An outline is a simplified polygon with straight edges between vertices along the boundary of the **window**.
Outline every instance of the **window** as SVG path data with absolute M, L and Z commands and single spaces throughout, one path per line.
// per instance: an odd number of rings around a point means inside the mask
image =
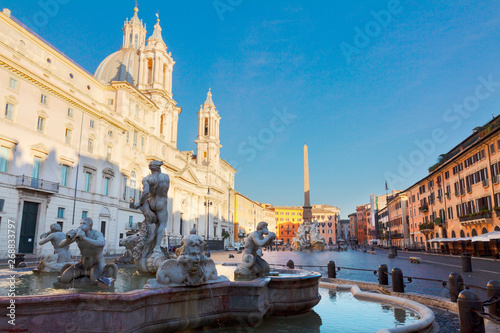
M 82 218 L 86 218 L 88 215 L 88 211 L 82 211 Z
M 110 178 L 106 177 L 105 179 L 104 177 L 104 193 L 102 193 L 106 196 L 110 195 L 109 194 L 109 188 L 110 182 Z
M 41 96 L 40 103 L 44 105 L 47 105 L 47 95 L 43 94 L 41 94 Z
M 135 202 L 136 196 L 136 171 L 134 170 L 132 170 L 130 180 L 130 196 L 129 201 L 131 202 Z
M 446 171 L 445 174 L 445 178 L 446 180 L 449 179 L 449 171 Z
M 63 229 L 63 222 L 62 221 L 58 221 L 57 223 L 57 225 L 58 223 L 61 228 L 62 231 Z
M 14 112 L 14 105 L 9 103 L 6 103 L 5 114 L 5 118 L 11 120 L 13 120 Z
M 138 133 L 137 131 L 134 131 L 133 138 L 133 147 L 137 147 Z
M 107 149 L 107 160 L 111 160 L 112 148 L 108 146 Z
M 495 154 L 495 144 L 491 144 L 490 147 L 490 154 Z
M 39 116 L 38 119 L 37 126 L 37 130 L 39 133 L 43 133 L 44 132 L 45 124 L 45 118 Z
M 74 110 L 72 108 L 68 108 L 67 115 L 68 117 L 73 118 L 74 116 Z
M 69 167 L 65 165 L 62 166 L 61 177 L 61 181 L 60 185 L 63 186 L 67 186 L 68 175 L 69 171 Z
M 5 199 L 0 199 L 0 212 L 2 212 L 4 207 Z
M 10 78 L 9 81 L 9 88 L 10 88 L 17 91 L 18 87 L 18 81 L 16 79 L 12 78 Z
M 129 131 L 126 131 L 125 135 L 126 133 L 126 142 L 128 145 L 129 141 Z
M 111 106 L 114 104 L 114 100 L 112 99 L 108 99 L 108 105 Z
M 94 140 L 90 139 L 88 141 L 88 151 L 89 153 L 93 153 L 93 141 Z
M 144 141 L 145 141 L 144 137 L 141 137 L 141 151 L 144 151 Z
M 0 149 L 0 172 L 4 172 L 3 173 L 7 172 L 8 163 L 9 157 L 9 152 L 10 154 L 9 148 L 1 146 Z
M 89 126 L 91 127 L 89 128 L 95 128 L 95 121 L 91 119 L 90 122 Z
M 57 218 L 64 218 L 65 208 L 59 207 L 58 209 Z
M 66 129 L 65 134 L 65 143 L 67 144 L 71 144 L 72 132 L 72 130 L 68 129 Z
M 91 188 L 91 180 L 92 174 L 89 172 L 85 172 L 84 176 L 84 191 L 89 192 Z
M 42 161 L 40 157 L 34 157 L 33 167 L 32 172 L 32 178 L 37 179 L 39 179 L 41 168 Z
M 132 228 L 133 224 L 133 216 L 129 216 L 129 227 Z
M 139 115 L 139 106 L 137 105 L 135 105 L 135 117 L 137 117 L 138 119 Z
M 127 184 L 128 178 L 125 176 L 123 176 L 123 191 L 122 198 L 123 200 L 127 200 Z

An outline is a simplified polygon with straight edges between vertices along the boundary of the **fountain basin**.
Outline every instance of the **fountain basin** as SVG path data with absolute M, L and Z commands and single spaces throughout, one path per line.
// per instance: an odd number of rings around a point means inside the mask
M 15 297 L 15 327 L 3 320 L 0 324 L 0 331 L 17 332 L 25 330 L 32 332 L 89 332 L 170 332 L 194 329 L 221 327 L 253 327 L 259 324 L 265 316 L 294 314 L 306 312 L 319 302 L 318 285 L 321 274 L 297 270 L 293 270 L 294 275 L 286 271 L 282 277 L 267 277 L 244 282 L 232 282 L 228 281 L 194 287 L 176 287 L 153 290 L 138 290 L 122 293 L 71 293 L 52 295 Z M 0 297 L 0 306 L 5 310 L 10 303 L 9 297 Z

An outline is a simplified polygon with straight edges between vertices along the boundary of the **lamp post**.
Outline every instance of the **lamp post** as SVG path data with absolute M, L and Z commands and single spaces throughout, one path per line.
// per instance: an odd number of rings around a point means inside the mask
M 390 214 L 389 207 L 388 192 L 387 194 L 388 189 L 387 180 L 385 184 L 386 196 L 386 202 L 388 217 L 389 238 L 389 251 L 388 258 L 395 258 L 396 255 L 394 250 L 395 250 L 392 244 L 392 236 L 391 227 Z
M 208 187 L 208 190 L 206 200 L 204 203 L 204 204 L 207 208 L 206 228 L 206 239 L 208 242 L 209 238 L 209 234 L 210 220 L 210 207 L 212 204 L 212 203 L 209 199 L 210 194 L 210 190 Z

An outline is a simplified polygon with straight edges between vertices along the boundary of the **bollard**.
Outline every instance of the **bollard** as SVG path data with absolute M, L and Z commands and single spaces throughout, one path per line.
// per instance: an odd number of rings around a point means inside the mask
M 378 271 L 378 275 L 379 285 L 388 285 L 388 266 L 385 264 L 383 264 L 379 266 Z
M 367 251 L 366 246 L 363 246 L 363 253 L 366 253 Z
M 500 297 L 500 281 L 494 280 L 492 280 L 488 282 L 487 287 L 487 297 L 489 298 L 493 296 L 497 296 Z M 500 302 L 497 303 L 489 306 L 489 310 L 488 312 L 492 315 L 496 316 L 500 316 Z
M 459 315 L 460 331 L 462 333 L 467 333 L 471 332 L 478 333 L 485 333 L 485 326 L 484 319 L 471 310 L 483 311 L 483 305 L 481 299 L 473 291 L 467 290 L 463 290 L 459 295 L 457 302 Z
M 331 278 L 336 278 L 336 266 L 334 261 L 329 261 L 327 265 L 328 271 L 328 277 Z
M 463 282 L 463 278 L 462 277 L 459 273 L 453 272 L 449 275 L 450 301 L 456 303 L 460 292 L 464 290 Z
M 464 253 L 466 252 L 462 253 L 462 271 L 465 272 L 472 272 L 471 254 L 469 253 Z
M 289 267 L 287 268 L 294 269 L 294 262 L 292 260 L 288 260 L 286 265 Z
M 392 271 L 392 286 L 393 292 L 397 292 L 404 293 L 404 286 L 405 288 L 403 277 L 403 272 L 398 268 L 394 268 Z
M 397 255 L 395 247 L 391 246 L 390 245 L 388 256 L 388 258 L 395 258 Z

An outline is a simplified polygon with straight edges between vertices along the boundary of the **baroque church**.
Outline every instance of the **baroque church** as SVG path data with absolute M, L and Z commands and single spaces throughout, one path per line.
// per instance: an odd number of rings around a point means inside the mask
M 195 226 L 199 235 L 210 241 L 214 247 L 231 242 L 233 232 L 234 168 L 220 157 L 219 127 L 221 118 L 209 91 L 198 112 L 198 134 L 196 140 L 196 151 L 180 151 L 177 147 L 178 121 L 182 111 L 172 96 L 172 75 L 175 62 L 163 39 L 159 17 L 150 37 L 135 7 L 133 18 L 124 22 L 122 48 L 104 59 L 93 76 L 17 20 L 7 8 L 0 12 L 0 95 L 3 106 L 0 118 L 0 255 L 6 255 L 9 243 L 16 252 L 46 254 L 53 250 L 50 246 L 39 247 L 38 241 L 52 223 L 60 224 L 64 232 L 77 228 L 82 217 L 91 217 L 94 222 L 93 228 L 104 233 L 106 240 L 105 254 L 123 253 L 124 248 L 119 246 L 119 241 L 138 228 L 137 223 L 143 220 L 143 215 L 129 204 L 140 200 L 143 177 L 149 174 L 148 163 L 153 160 L 164 161 L 163 170 L 170 178 L 169 203 L 169 220 L 163 245 L 179 245 L 182 237 Z M 8 233 L 9 224 L 15 226 L 15 238 Z M 73 243 L 72 254 L 78 251 Z

